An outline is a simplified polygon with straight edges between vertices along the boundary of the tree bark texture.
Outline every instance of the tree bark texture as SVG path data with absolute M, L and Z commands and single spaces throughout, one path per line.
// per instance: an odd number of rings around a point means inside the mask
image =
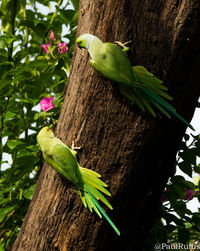
M 139 110 L 136 105 L 131 105 L 127 99 L 121 95 L 117 87 L 116 83 L 106 80 L 89 65 L 89 56 L 87 51 L 75 47 L 70 77 L 66 90 L 65 100 L 62 109 L 56 131 L 58 137 L 70 146 L 72 141 L 82 148 L 78 155 L 81 166 L 92 169 L 100 173 L 103 179 L 109 186 L 112 196 L 109 200 L 115 209 L 106 211 L 121 231 L 121 237 L 117 236 L 106 220 L 102 220 L 84 208 L 80 199 L 73 191 L 65 180 L 51 168 L 45 165 L 42 171 L 30 206 L 19 235 L 13 247 L 13 251 L 74 250 L 84 251 L 95 250 L 144 250 L 143 244 L 158 213 L 160 197 L 169 177 L 174 175 L 174 165 L 176 154 L 185 130 L 185 125 L 172 116 L 171 120 L 159 115 L 154 119 L 150 115 Z M 132 41 L 128 55 L 133 65 L 143 65 L 151 72 L 165 81 L 170 93 L 174 98 L 172 103 L 183 117 L 189 121 L 192 117 L 200 92 L 200 75 L 199 70 L 200 46 L 200 0 L 80 0 L 80 9 L 77 36 L 86 33 L 94 34 L 104 41 L 112 42 L 117 40 L 123 42 Z

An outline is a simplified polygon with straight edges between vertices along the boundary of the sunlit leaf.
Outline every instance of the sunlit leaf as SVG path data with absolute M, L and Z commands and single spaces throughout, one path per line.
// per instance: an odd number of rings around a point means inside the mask
M 27 199 L 31 200 L 33 195 L 34 190 L 36 185 L 33 185 L 31 186 L 27 189 L 23 190 L 23 196 Z
M 0 224 L 4 219 L 15 207 L 14 206 L 12 207 L 2 208 L 0 211 Z
M 24 145 L 24 143 L 18 140 L 8 140 L 7 144 L 10 149 L 12 150 L 17 147 L 20 146 Z
M 76 9 L 74 10 L 78 10 L 79 4 L 79 0 L 71 0 L 72 3 L 74 8 Z

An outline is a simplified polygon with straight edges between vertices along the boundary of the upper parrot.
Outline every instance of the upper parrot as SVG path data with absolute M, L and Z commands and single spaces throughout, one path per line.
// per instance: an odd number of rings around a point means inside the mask
M 143 111 L 146 109 L 155 117 L 156 115 L 152 107 L 152 105 L 169 118 L 171 118 L 169 112 L 173 114 L 177 117 L 189 127 L 194 130 L 192 126 L 182 117 L 176 112 L 174 107 L 169 104 L 164 98 L 172 101 L 172 97 L 165 92 L 167 89 L 163 84 L 163 82 L 145 69 L 143 66 L 132 66 L 124 50 L 120 47 L 115 44 L 111 43 L 104 43 L 99 39 L 95 36 L 90 34 L 84 34 L 78 37 L 76 41 L 79 47 L 87 49 L 91 57 L 90 63 L 93 68 L 100 73 L 105 77 L 118 83 L 119 88 L 121 93 L 127 97 L 131 102 L 135 102 Z
M 69 182 L 80 197 L 85 207 L 88 207 L 90 211 L 94 210 L 98 215 L 101 219 L 103 215 L 118 235 L 120 235 L 120 232 L 102 208 L 98 202 L 99 199 L 107 206 L 111 209 L 113 209 L 109 202 L 106 199 L 100 192 L 102 192 L 110 197 L 110 192 L 106 189 L 107 185 L 99 179 L 101 175 L 91 170 L 81 167 L 78 162 L 76 158 L 76 151 L 72 150 L 65 145 L 60 139 L 56 138 L 52 131 L 49 127 L 45 127 L 40 130 L 37 136 L 37 140 L 40 147 L 43 153 L 43 157 L 48 164 L 58 172 Z

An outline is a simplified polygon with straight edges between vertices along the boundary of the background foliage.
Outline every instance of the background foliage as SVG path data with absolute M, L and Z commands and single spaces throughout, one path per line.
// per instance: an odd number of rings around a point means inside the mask
M 56 123 L 62 103 L 63 97 L 63 92 L 67 81 L 73 50 L 76 28 L 78 13 L 78 0 L 69 1 L 27 0 L 2 0 L 0 10 L 1 25 L 0 46 L 0 111 L 1 115 L 0 124 L 0 153 L 1 159 L 0 186 L 0 250 L 10 250 L 17 235 L 30 202 L 39 173 L 43 164 L 40 151 L 36 143 L 36 136 L 41 127 L 46 123 Z M 67 42 L 69 49 L 68 53 L 53 58 L 45 53 L 41 47 L 42 44 L 48 44 L 49 40 L 50 30 L 54 31 L 56 38 Z M 40 111 L 38 104 L 43 97 L 48 97 L 54 95 L 54 104 L 55 108 L 47 112 Z M 53 13 L 51 6 L 55 6 Z M 47 8 L 47 14 L 44 13 Z
M 1 158 L 0 181 L 0 250 L 10 250 L 19 231 L 30 202 L 39 173 L 43 164 L 42 156 L 36 143 L 36 136 L 41 127 L 46 123 L 56 123 L 62 105 L 64 90 L 68 77 L 74 45 L 78 13 L 78 0 L 67 1 L 63 0 L 54 1 L 44 0 L 2 0 L 0 10 L 0 22 L 1 26 L 0 43 L 0 111 L 1 115 L 0 124 L 0 154 Z M 193 243 L 200 239 L 200 212 L 191 212 L 187 207 L 187 190 L 192 190 L 196 192 L 193 196 L 200 200 L 199 182 L 189 182 L 179 174 L 169 180 L 166 190 L 164 203 L 160 207 L 160 217 L 151 230 L 151 235 L 146 242 L 150 249 L 156 243 Z M 188 148 L 189 135 L 185 135 L 178 157 L 178 165 L 183 172 L 190 176 L 194 173 L 200 173 L 200 167 L 197 163 L 197 158 L 200 154 L 200 137 L 192 135 L 192 142 Z M 55 34 L 57 39 L 68 42 L 69 50 L 67 54 L 58 55 L 54 58 L 46 54 L 41 47 L 42 44 L 48 44 L 51 29 Z M 54 96 L 54 108 L 47 112 L 40 111 L 38 104 L 43 97 L 47 97 Z
M 160 217 L 154 225 L 151 231 L 151 236 L 147 239 L 148 246 L 153 246 L 157 243 L 168 243 L 170 244 L 179 243 L 187 245 L 191 244 L 194 245 L 200 245 L 200 208 L 196 208 L 196 212 L 192 211 L 188 208 L 188 203 L 192 200 L 196 198 L 196 206 L 200 201 L 200 182 L 199 184 L 200 176 L 200 166 L 199 162 L 200 152 L 200 135 L 192 135 L 185 134 L 180 149 L 178 153 L 177 158 L 176 169 L 178 166 L 183 173 L 183 176 L 178 174 L 171 178 L 169 180 L 165 190 L 161 198 Z M 175 250 L 173 249 L 167 249 L 170 250 Z M 189 250 L 193 250 L 192 248 Z

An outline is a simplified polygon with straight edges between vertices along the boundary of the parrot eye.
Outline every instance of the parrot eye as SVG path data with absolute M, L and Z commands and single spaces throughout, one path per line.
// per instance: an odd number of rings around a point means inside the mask
M 47 131 L 51 131 L 54 135 L 54 132 L 52 128 L 48 128 Z
M 81 43 L 81 41 L 77 43 L 78 47 L 81 48 L 82 41 Z
M 107 55 L 105 54 L 103 54 L 102 57 L 102 59 L 106 59 Z

